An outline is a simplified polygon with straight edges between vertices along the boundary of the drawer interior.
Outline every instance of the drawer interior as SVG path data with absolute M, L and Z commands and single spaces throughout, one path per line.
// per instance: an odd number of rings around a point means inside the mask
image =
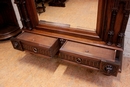
M 74 42 L 68 41 L 61 47 L 60 51 L 67 52 L 75 54 L 77 54 L 85 56 L 89 56 L 90 58 L 90 56 L 95 58 L 96 56 L 96 58 L 108 60 L 113 61 L 115 60 L 116 50 L 108 49 L 95 46 L 88 45 Z
M 28 41 L 29 42 L 38 44 L 39 46 L 43 46 L 50 47 L 51 46 L 56 42 L 57 38 L 55 38 L 44 36 L 31 33 L 29 33 L 25 32 L 21 34 L 16 38 L 24 41 Z

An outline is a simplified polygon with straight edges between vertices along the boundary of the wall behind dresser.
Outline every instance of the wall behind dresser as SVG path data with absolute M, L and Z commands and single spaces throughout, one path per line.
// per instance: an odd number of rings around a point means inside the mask
M 126 30 L 125 37 L 124 50 L 124 55 L 125 57 L 129 57 L 130 59 L 130 17 L 129 19 Z

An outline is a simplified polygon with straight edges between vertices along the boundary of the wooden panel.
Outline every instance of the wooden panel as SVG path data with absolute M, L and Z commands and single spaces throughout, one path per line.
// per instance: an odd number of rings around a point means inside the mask
M 95 57 L 98 59 L 106 59 L 112 61 L 116 60 L 115 59 L 115 54 L 116 54 L 115 50 L 107 49 L 95 46 L 87 45 L 79 43 L 68 41 L 63 45 L 65 46 L 62 46 L 62 48 L 60 50 L 72 53 L 79 54 L 84 56 L 88 56 Z

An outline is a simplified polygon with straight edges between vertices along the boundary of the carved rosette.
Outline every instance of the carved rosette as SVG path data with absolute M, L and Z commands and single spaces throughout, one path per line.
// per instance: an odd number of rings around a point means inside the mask
M 14 3 L 17 4 L 17 8 L 18 7 L 21 18 L 21 19 L 23 26 L 24 29 L 28 29 L 31 30 L 32 28 L 30 20 L 28 14 L 26 7 L 26 0 L 15 0 Z
M 105 62 L 107 61 L 102 61 L 100 67 L 101 65 L 100 69 L 102 73 L 105 73 L 103 74 L 110 76 L 108 75 L 112 75 L 117 76 L 117 74 L 119 70 L 119 64 L 109 62 L 111 63 L 107 62 L 109 61 Z
M 107 41 L 107 45 L 112 45 L 113 41 L 112 43 L 113 40 L 114 32 L 115 23 L 116 21 L 116 17 L 118 12 L 119 4 L 119 0 L 113 0 L 114 4 L 112 8 L 112 11 L 111 16 L 110 25 L 108 33 Z
M 130 12 L 130 1 L 128 0 L 124 2 L 124 8 L 123 19 L 120 30 L 118 34 L 117 43 L 117 47 L 122 47 L 123 39 L 125 35 L 125 32 L 128 20 Z
M 19 50 L 24 51 L 23 46 L 22 48 L 21 42 L 17 39 L 12 37 L 11 40 L 11 42 L 14 48 L 15 49 Z

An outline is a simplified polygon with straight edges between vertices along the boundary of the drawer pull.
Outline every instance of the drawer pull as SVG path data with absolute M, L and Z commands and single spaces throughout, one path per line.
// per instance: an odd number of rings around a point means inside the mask
M 76 58 L 76 62 L 79 63 L 83 62 L 82 61 L 82 59 L 80 58 Z
M 33 52 L 37 53 L 38 51 L 38 49 L 37 48 L 33 48 Z

